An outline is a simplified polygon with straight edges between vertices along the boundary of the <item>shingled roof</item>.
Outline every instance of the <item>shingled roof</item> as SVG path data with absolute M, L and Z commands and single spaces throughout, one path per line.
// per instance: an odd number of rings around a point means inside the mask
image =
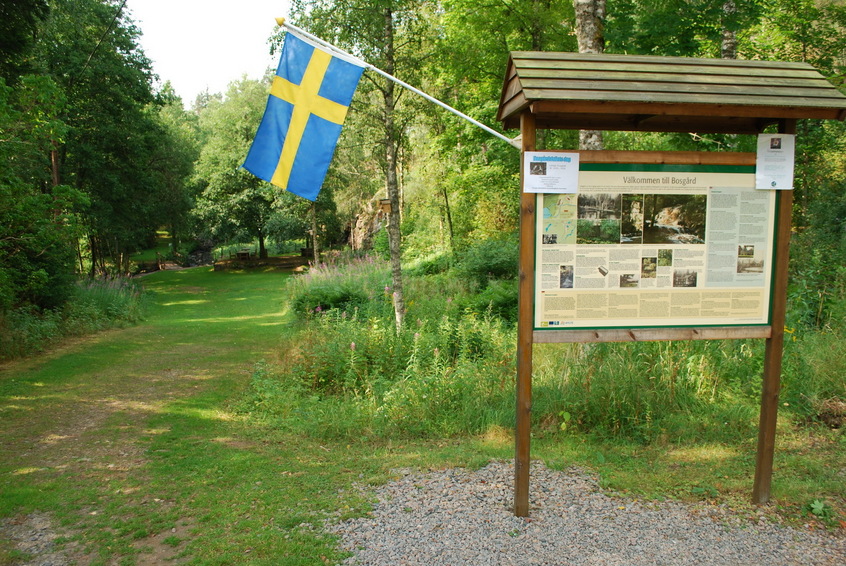
M 535 116 L 537 128 L 694 132 L 705 133 L 759 133 L 768 125 L 785 120 L 810 118 L 843 120 L 846 116 L 846 97 L 811 66 L 804 63 L 550 52 L 511 52 L 497 117 L 507 129 L 519 127 L 521 113 L 528 108 Z

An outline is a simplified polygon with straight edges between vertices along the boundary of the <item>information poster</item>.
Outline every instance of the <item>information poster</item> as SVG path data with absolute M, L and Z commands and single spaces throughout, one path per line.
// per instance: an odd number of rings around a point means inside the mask
M 756 190 L 755 167 L 735 166 L 582 164 L 577 194 L 538 194 L 537 201 L 534 326 L 536 330 L 768 324 L 775 221 L 775 192 Z
M 529 193 L 575 193 L 578 188 L 579 164 L 580 154 L 576 153 L 546 152 L 524 152 L 523 191 Z
M 793 190 L 795 152 L 795 135 L 787 134 L 760 134 L 758 138 L 757 151 L 756 186 L 760 189 L 780 189 Z

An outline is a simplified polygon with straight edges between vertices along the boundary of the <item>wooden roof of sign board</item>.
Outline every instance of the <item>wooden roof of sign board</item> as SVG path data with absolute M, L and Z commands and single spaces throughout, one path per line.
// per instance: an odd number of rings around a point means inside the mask
M 716 133 L 760 133 L 766 126 L 784 120 L 814 118 L 843 120 L 846 116 L 846 97 L 811 66 L 806 63 L 573 53 L 559 52 L 511 52 L 497 117 L 507 129 L 519 127 L 521 113 L 527 109 L 534 115 L 538 129 L 584 129 Z

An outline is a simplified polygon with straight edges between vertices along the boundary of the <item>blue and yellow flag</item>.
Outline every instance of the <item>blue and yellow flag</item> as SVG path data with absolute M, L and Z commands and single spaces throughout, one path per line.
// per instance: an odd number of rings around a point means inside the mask
M 331 161 L 347 111 L 364 68 L 355 63 L 326 52 L 290 32 L 286 36 L 279 64 L 272 85 L 265 112 L 243 167 L 255 176 L 309 200 L 316 200 Z

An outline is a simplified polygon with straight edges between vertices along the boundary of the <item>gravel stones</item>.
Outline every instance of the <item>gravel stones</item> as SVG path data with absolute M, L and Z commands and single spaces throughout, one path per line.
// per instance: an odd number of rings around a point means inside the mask
M 327 526 L 341 538 L 341 547 L 355 554 L 343 563 L 350 565 L 456 565 L 575 565 L 632 566 L 643 565 L 784 566 L 797 564 L 839 566 L 846 564 L 846 539 L 819 531 L 806 531 L 772 524 L 764 519 L 753 524 L 720 506 L 695 506 L 677 503 L 642 503 L 601 494 L 594 479 L 576 468 L 561 472 L 548 469 L 540 462 L 532 463 L 530 516 L 527 520 L 513 516 L 513 463 L 497 461 L 475 472 L 455 468 L 426 474 L 405 473 L 402 478 L 376 489 L 377 501 L 370 516 Z
M 64 555 L 56 549 L 55 541 L 59 536 L 55 531 L 48 516 L 42 513 L 34 513 L 25 517 L 9 518 L 0 521 L 0 536 L 7 538 L 14 544 L 15 548 L 25 556 L 30 557 L 26 562 L 15 562 L 27 566 L 66 566 L 70 563 Z

